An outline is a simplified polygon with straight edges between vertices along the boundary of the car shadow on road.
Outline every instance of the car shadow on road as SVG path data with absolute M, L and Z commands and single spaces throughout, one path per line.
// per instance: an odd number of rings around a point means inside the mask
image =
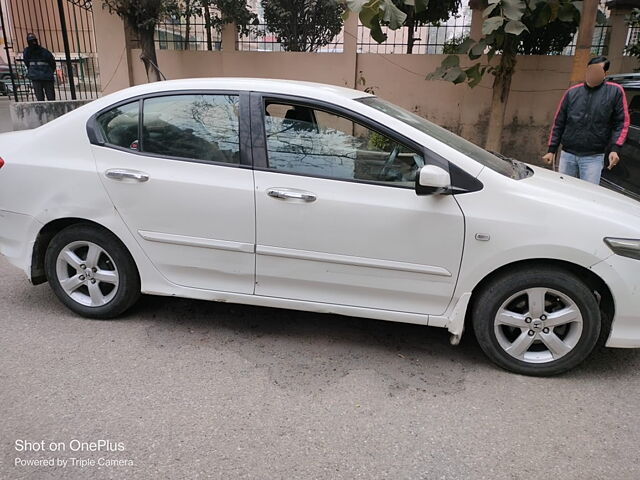
M 345 365 L 350 369 L 372 369 L 401 383 L 419 385 L 430 382 L 455 384 L 462 381 L 470 371 L 489 370 L 501 375 L 507 374 L 486 359 L 471 331 L 466 332 L 459 347 L 449 345 L 449 334 L 445 329 L 328 314 L 166 297 L 143 296 L 128 316 L 136 316 L 146 322 L 150 342 L 165 348 L 184 344 L 226 349 L 230 348 L 256 365 L 282 372 L 285 363 L 284 374 L 299 379 L 306 375 L 346 374 Z M 601 348 L 594 352 L 586 362 L 560 378 L 581 379 L 595 376 L 622 377 L 635 373 L 640 365 L 640 350 L 607 349 Z

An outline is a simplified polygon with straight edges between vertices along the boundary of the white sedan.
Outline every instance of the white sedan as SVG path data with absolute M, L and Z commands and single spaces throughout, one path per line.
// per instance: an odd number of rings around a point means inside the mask
M 568 370 L 583 361 L 600 341 L 611 347 L 640 347 L 640 203 L 586 182 L 496 156 L 411 113 L 374 96 L 359 91 L 319 84 L 274 80 L 220 78 L 161 82 L 130 88 L 96 100 L 40 128 L 0 135 L 0 252 L 28 275 L 33 285 L 48 281 L 58 298 L 72 311 L 89 318 L 112 318 L 125 312 L 144 293 L 340 314 L 447 328 L 457 344 L 465 327 L 472 327 L 485 354 L 499 366 L 528 375 L 552 375 Z

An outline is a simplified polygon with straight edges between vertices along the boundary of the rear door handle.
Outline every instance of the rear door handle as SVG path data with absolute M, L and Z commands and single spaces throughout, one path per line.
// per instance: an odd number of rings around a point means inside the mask
M 149 176 L 147 173 L 139 171 L 124 169 L 110 169 L 105 172 L 106 177 L 116 180 L 133 180 L 139 182 L 145 182 L 149 180 Z
M 301 200 L 307 202 L 312 202 L 317 199 L 316 195 L 310 192 L 295 190 L 279 188 L 273 188 L 267 190 L 267 195 L 273 198 L 282 199 L 290 199 Z

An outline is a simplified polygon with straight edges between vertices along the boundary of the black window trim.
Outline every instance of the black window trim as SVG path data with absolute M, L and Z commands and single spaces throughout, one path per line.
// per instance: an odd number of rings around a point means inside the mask
M 421 154 L 426 164 L 431 164 L 441 167 L 450 174 L 455 191 L 451 192 L 458 194 L 481 190 L 484 186 L 481 182 L 441 156 L 402 134 L 366 116 L 345 107 L 321 100 L 301 96 L 264 92 L 252 91 L 250 104 L 251 110 L 251 131 L 253 143 L 253 166 L 254 170 L 338 181 L 404 189 L 415 191 L 415 186 L 387 184 L 380 182 L 355 179 L 347 179 L 321 175 L 270 169 L 268 165 L 266 142 L 266 129 L 264 119 L 264 113 L 267 101 L 281 101 L 286 104 L 298 105 L 316 109 L 330 114 L 339 115 L 362 126 L 387 137 L 403 146 Z
M 252 169 L 252 164 L 250 112 L 249 108 L 250 92 L 246 91 L 203 89 L 188 89 L 186 90 L 163 91 L 137 95 L 112 104 L 93 114 L 87 121 L 86 130 L 91 144 L 132 154 L 155 158 L 178 161 L 236 168 Z M 143 148 L 143 141 L 140 135 L 142 131 L 144 115 L 144 100 L 153 98 L 175 96 L 181 95 L 218 95 L 237 96 L 239 100 L 239 116 L 238 120 L 239 136 L 240 163 L 219 162 L 185 157 L 179 157 L 135 150 L 108 143 L 97 124 L 97 119 L 101 114 L 118 107 L 138 102 L 138 135 L 139 149 Z

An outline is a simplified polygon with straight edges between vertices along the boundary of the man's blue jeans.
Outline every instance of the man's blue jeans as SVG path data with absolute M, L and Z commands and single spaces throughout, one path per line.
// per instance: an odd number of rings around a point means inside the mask
M 560 156 L 559 167 L 559 172 L 568 175 L 599 185 L 602 170 L 604 165 L 604 154 L 585 156 L 579 156 L 563 151 Z

